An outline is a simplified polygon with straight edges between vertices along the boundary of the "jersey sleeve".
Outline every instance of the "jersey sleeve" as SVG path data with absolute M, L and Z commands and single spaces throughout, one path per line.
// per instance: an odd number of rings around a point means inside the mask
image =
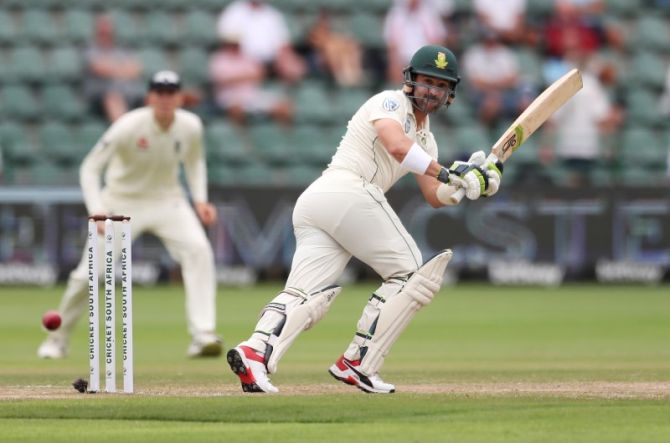
M 84 159 L 80 168 L 80 184 L 82 191 L 85 205 L 89 214 L 104 214 L 106 210 L 103 205 L 101 196 L 102 188 L 101 184 L 103 171 L 109 162 L 115 152 L 123 141 L 125 129 L 124 128 L 125 119 L 122 117 L 108 129 Z
M 194 202 L 208 202 L 207 187 L 207 171 L 204 152 L 203 133 L 203 125 L 199 118 L 194 120 L 193 125 L 193 132 L 190 137 L 189 144 L 184 160 L 184 168 L 190 193 Z

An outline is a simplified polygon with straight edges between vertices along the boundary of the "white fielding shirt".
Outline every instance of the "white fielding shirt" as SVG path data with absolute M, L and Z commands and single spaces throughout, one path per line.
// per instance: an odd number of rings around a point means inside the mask
M 148 107 L 143 107 L 127 113 L 112 124 L 83 161 L 80 171 L 80 181 L 86 207 L 90 214 L 106 213 L 103 203 L 103 193 L 113 198 L 150 199 L 159 199 L 184 196 L 184 191 L 179 180 L 180 165 L 183 164 L 191 196 L 195 202 L 207 202 L 206 166 L 204 157 L 203 138 L 203 126 L 199 117 L 189 111 L 178 109 L 175 114 L 175 118 L 169 129 L 163 131 L 154 119 L 153 110 Z M 101 180 L 103 170 L 105 170 L 103 191 Z
M 377 133 L 373 125 L 374 121 L 381 119 L 391 119 L 398 122 L 406 136 L 423 148 L 432 159 L 437 159 L 438 149 L 433 135 L 430 131 L 429 121 L 427 117 L 423 128 L 417 131 L 416 121 L 410 99 L 400 90 L 387 90 L 373 96 L 355 113 L 349 122 L 345 133 L 329 166 L 330 170 L 343 169 L 351 171 L 362 177 L 367 181 L 380 187 L 385 194 L 397 181 L 410 171 L 402 166 L 386 149 L 377 137 Z

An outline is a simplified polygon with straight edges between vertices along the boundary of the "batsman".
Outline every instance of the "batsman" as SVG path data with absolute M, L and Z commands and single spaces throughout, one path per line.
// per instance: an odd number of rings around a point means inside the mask
M 228 352 L 227 359 L 233 372 L 239 377 L 244 391 L 272 393 L 279 392 L 267 376 L 277 371 L 279 361 L 300 333 L 316 324 L 325 314 L 342 288 L 334 284 L 353 256 L 370 266 L 384 281 L 372 294 L 362 312 L 353 339 L 342 355 L 329 369 L 330 374 L 338 380 L 370 393 L 394 393 L 395 386 L 381 379 L 379 372 L 391 348 L 417 312 L 431 301 L 440 288 L 444 272 L 453 253 L 446 249 L 424 262 L 418 247 L 387 201 L 385 194 L 404 174 L 413 173 L 426 201 L 435 208 L 450 204 L 450 196 L 460 188 L 470 200 L 495 194 L 501 185 L 502 165 L 495 156 L 478 151 L 466 162 L 457 161 L 447 168 L 437 162 L 437 144 L 431 131 L 429 115 L 452 104 L 459 80 L 457 59 L 448 48 L 430 44 L 419 49 L 405 69 L 402 89 L 384 91 L 370 98 L 353 116 L 331 162 L 321 176 L 308 187 L 297 200 L 293 214 L 294 231 L 297 243 L 290 273 L 284 289 L 262 310 L 259 321 L 250 337 Z

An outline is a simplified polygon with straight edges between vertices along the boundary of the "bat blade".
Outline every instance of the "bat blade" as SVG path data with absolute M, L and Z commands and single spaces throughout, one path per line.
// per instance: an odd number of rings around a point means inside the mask
M 505 162 L 540 126 L 555 112 L 581 89 L 583 85 L 581 75 L 578 69 L 572 69 L 548 87 L 537 97 L 533 101 L 505 131 L 492 147 L 491 152 L 497 156 L 500 161 Z M 464 189 L 457 189 L 449 199 L 451 204 L 458 204 L 465 194 Z
M 492 147 L 492 151 L 503 163 L 555 112 L 582 88 L 582 79 L 579 70 L 572 69 L 545 89 L 519 116 Z

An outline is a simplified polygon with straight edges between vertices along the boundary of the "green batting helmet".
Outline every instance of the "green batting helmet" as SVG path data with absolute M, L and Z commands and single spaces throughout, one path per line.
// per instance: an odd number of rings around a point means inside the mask
M 446 80 L 453 82 L 455 86 L 460 80 L 458 73 L 458 63 L 455 56 L 452 51 L 445 47 L 437 45 L 426 45 L 417 50 L 411 59 L 409 66 L 406 67 L 404 71 L 406 77 L 409 75 L 421 74 Z
M 411 59 L 410 64 L 403 70 L 404 78 L 403 92 L 412 100 L 414 106 L 422 111 L 427 112 L 427 105 L 430 99 L 416 97 L 412 95 L 416 84 L 416 76 L 420 74 L 451 82 L 450 89 L 447 89 L 447 94 L 437 102 L 438 107 L 450 105 L 454 99 L 456 86 L 460 81 L 458 73 L 458 64 L 455 56 L 448 48 L 437 45 L 426 45 L 417 50 Z

